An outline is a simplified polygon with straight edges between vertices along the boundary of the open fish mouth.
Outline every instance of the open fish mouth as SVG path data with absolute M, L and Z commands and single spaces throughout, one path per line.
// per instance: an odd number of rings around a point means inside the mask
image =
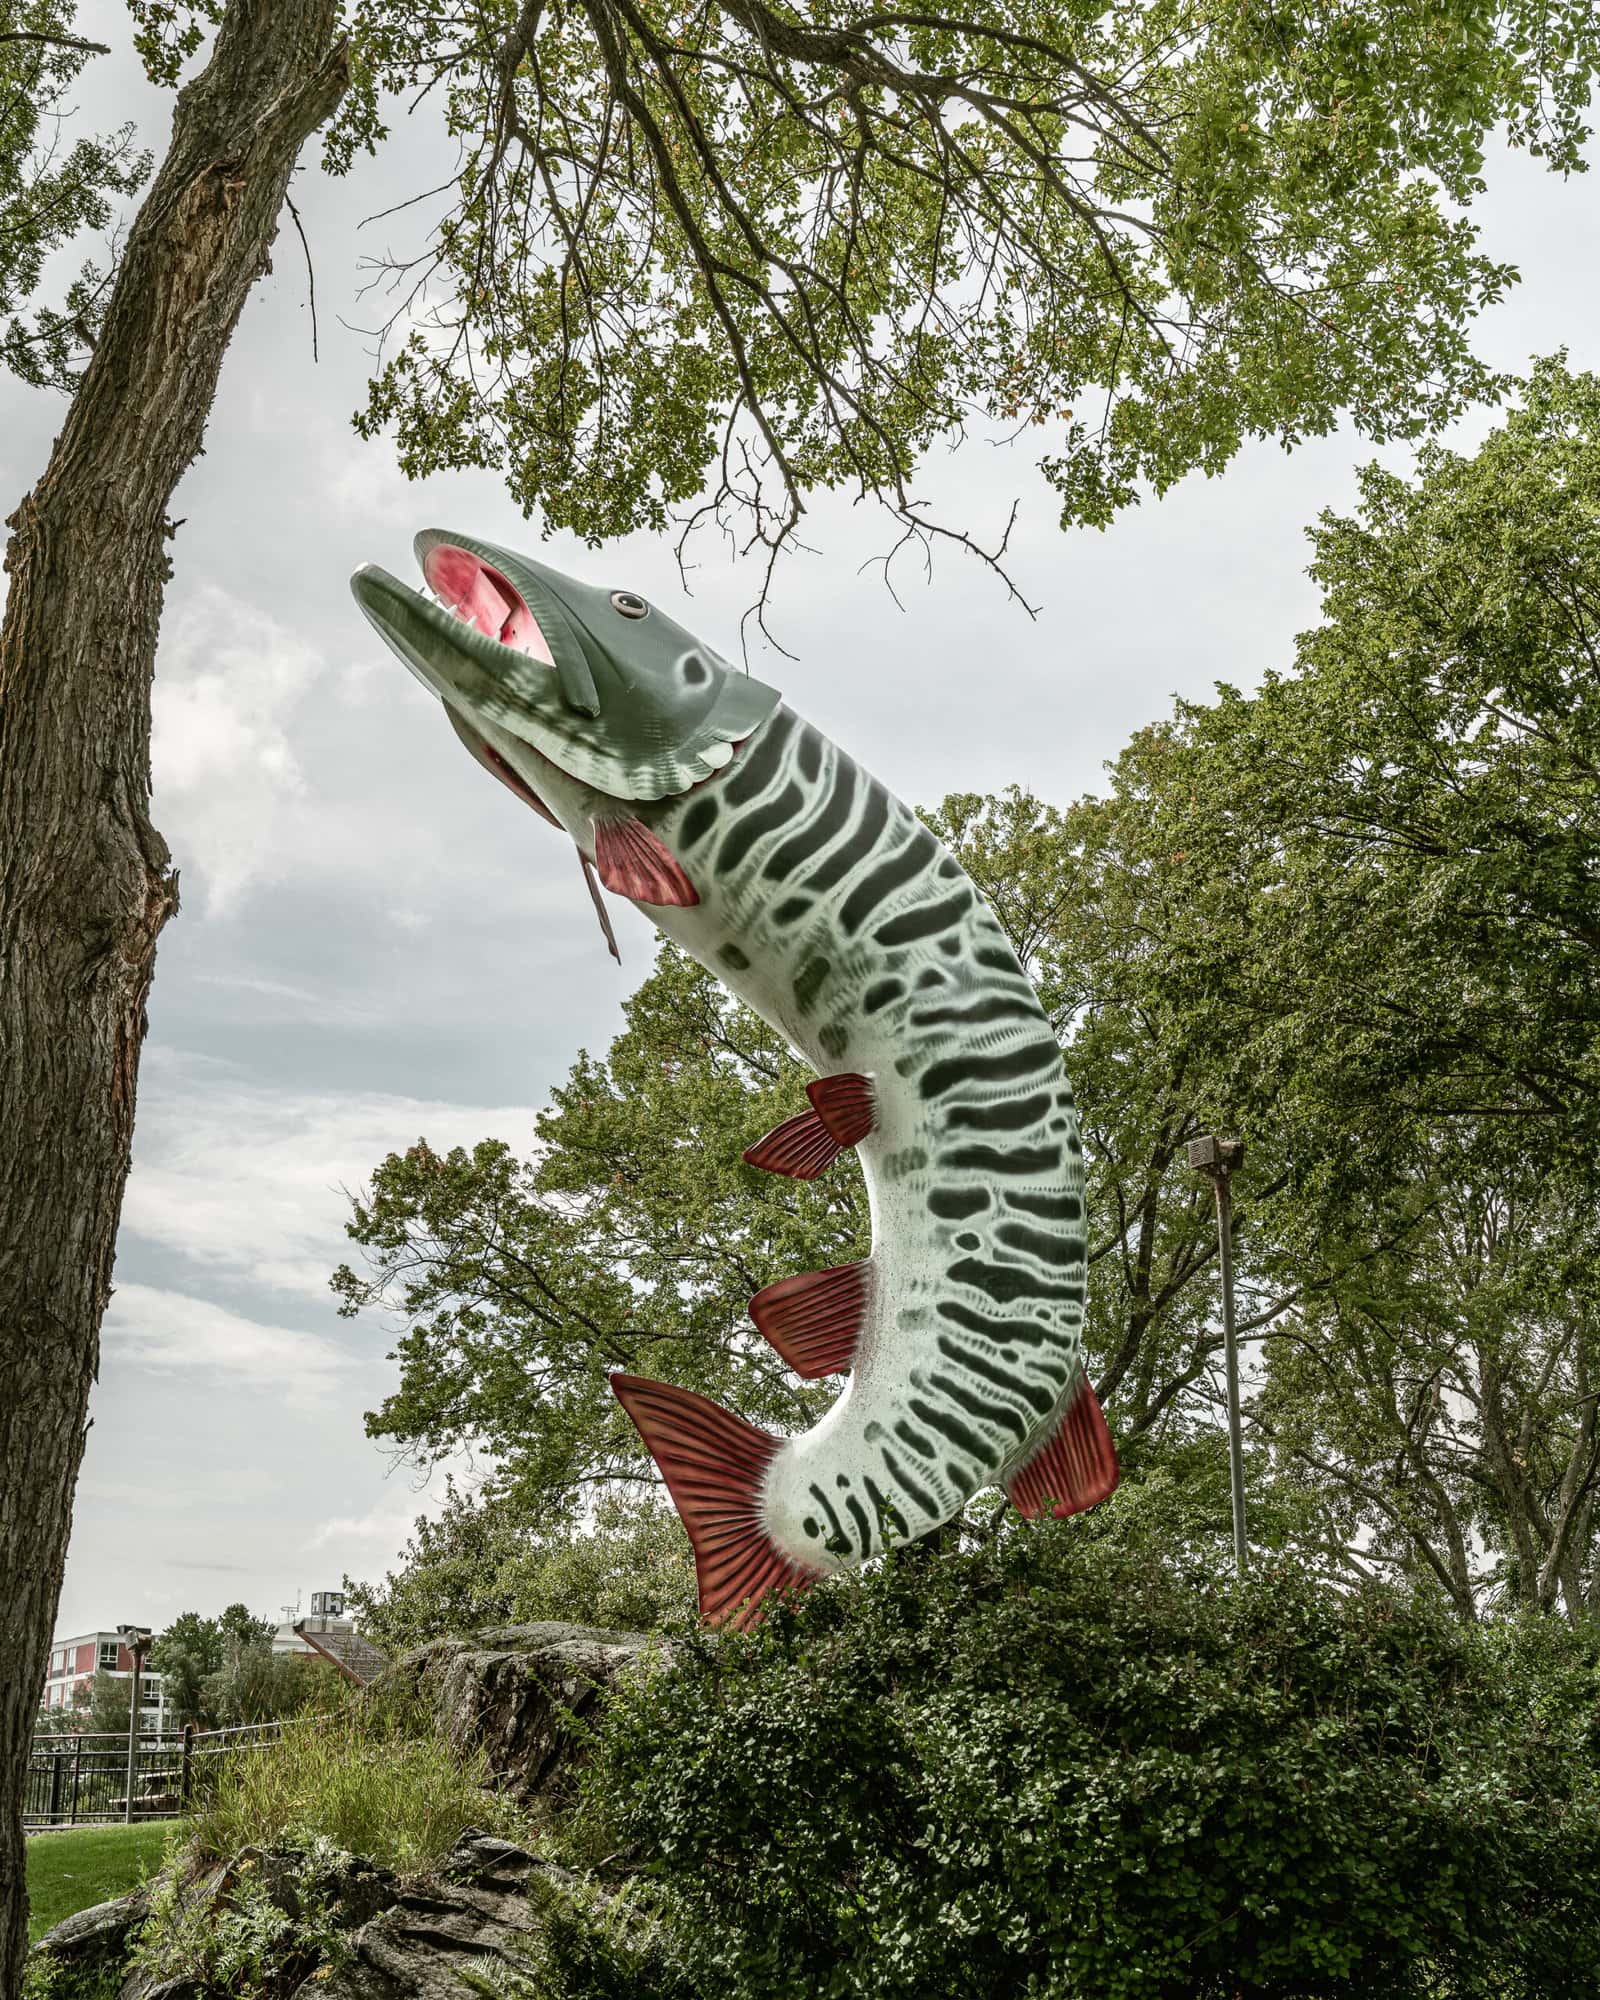
M 364 565 L 352 578 L 352 589 L 364 614 L 411 672 L 452 708 L 478 712 L 523 736 L 516 709 L 550 712 L 562 709 L 585 719 L 599 716 L 600 705 L 587 655 L 562 606 L 552 594 L 514 583 L 485 557 L 435 530 L 416 536 L 415 548 L 426 591 L 415 590 L 375 564 Z
M 371 564 L 350 579 L 357 602 L 388 648 L 445 705 L 454 724 L 520 762 L 507 736 L 530 748 L 583 788 L 617 800 L 645 802 L 679 796 L 725 767 L 734 751 L 780 704 L 777 690 L 738 673 L 662 611 L 629 590 L 612 590 L 563 575 L 535 559 L 464 533 L 430 529 L 413 543 L 422 575 L 416 588 Z
M 511 582 L 479 556 L 454 544 L 439 542 L 420 556 L 424 579 L 435 600 L 459 620 L 500 644 L 554 667 L 556 658 L 532 610 Z

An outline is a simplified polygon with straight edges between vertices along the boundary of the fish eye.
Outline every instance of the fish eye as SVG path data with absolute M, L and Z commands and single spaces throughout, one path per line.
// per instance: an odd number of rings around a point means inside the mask
M 613 607 L 620 615 L 632 619 L 643 619 L 648 613 L 649 607 L 645 601 L 636 594 L 628 591 L 618 591 L 612 593 L 610 601 Z

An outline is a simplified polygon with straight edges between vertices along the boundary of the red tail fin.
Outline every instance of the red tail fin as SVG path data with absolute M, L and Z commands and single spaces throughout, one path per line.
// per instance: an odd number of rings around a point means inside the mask
M 760 1518 L 760 1496 L 767 1467 L 781 1441 L 691 1390 L 618 1372 L 610 1375 L 610 1384 L 659 1466 L 694 1547 L 701 1616 L 707 1622 L 747 1629 L 759 1619 L 761 1600 L 772 1590 L 804 1588 L 816 1573 L 782 1554 Z
M 1119 1472 L 1113 1441 L 1091 1384 L 1086 1376 L 1047 1444 L 1006 1483 L 1006 1493 L 1021 1513 L 1029 1519 L 1047 1511 L 1061 1518 L 1092 1507 L 1109 1496 L 1118 1482 Z

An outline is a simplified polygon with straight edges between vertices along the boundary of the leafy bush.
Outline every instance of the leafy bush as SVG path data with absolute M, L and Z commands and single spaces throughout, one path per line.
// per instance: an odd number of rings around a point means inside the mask
M 288 1862 L 293 1878 L 292 1897 L 268 1887 L 259 1854 L 239 1856 L 218 1893 L 201 1895 L 184 1867 L 170 1866 L 154 1887 L 148 1916 L 133 1947 L 127 1968 L 151 1987 L 175 1986 L 208 1994 L 249 1994 L 253 2000 L 274 2000 L 297 1991 L 308 1976 L 325 1977 L 348 1958 L 348 1944 L 339 1924 L 334 1890 L 339 1867 L 349 1859 L 324 1839 L 280 1846 L 274 1859 Z
M 444 1857 L 467 1828 L 475 1827 L 515 1837 L 526 1831 L 525 1819 L 509 1800 L 482 1789 L 489 1777 L 481 1756 L 463 1762 L 436 1732 L 429 1717 L 372 1689 L 330 1713 L 286 1723 L 281 1739 L 270 1747 L 230 1758 L 194 1824 L 199 1851 L 223 1859 L 248 1846 L 270 1846 L 287 1839 L 324 1839 L 342 1849 L 401 1872 L 423 1869 Z
M 470 1496 L 451 1484 L 442 1514 L 417 1521 L 398 1568 L 376 1585 L 345 1580 L 351 1603 L 365 1630 L 392 1654 L 439 1635 L 551 1619 L 636 1631 L 682 1628 L 693 1622 L 697 1607 L 693 1560 L 688 1539 L 674 1510 L 657 1496 L 618 1491 L 600 1495 L 588 1525 L 542 1523 L 527 1514 L 512 1491 Z
M 823 1587 L 751 1638 L 692 1642 L 676 1675 L 654 1677 L 614 1703 L 569 1837 L 580 1857 L 608 1859 L 651 1880 L 683 1974 L 697 1990 L 729 1996 L 1079 1996 L 1108 2000 L 1235 2000 L 1235 1996 L 1559 2000 L 1600 1991 L 1600 1683 L 1595 1639 L 1545 1621 L 1465 1628 L 1438 1604 L 1377 1591 L 1342 1595 L 1287 1566 L 1236 1585 L 1167 1568 L 1064 1525 L 1008 1532 L 994 1549 L 928 1563 L 901 1556 L 876 1574 Z

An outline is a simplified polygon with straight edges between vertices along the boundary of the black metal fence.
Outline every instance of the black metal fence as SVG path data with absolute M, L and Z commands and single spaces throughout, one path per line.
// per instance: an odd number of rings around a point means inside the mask
M 263 1748 L 277 1740 L 283 1726 L 276 1722 L 205 1732 L 188 1725 L 180 1734 L 141 1733 L 132 1749 L 126 1733 L 34 1738 L 24 1794 L 24 1826 L 28 1831 L 93 1823 L 114 1823 L 183 1817 L 202 1801 L 229 1757 Z

